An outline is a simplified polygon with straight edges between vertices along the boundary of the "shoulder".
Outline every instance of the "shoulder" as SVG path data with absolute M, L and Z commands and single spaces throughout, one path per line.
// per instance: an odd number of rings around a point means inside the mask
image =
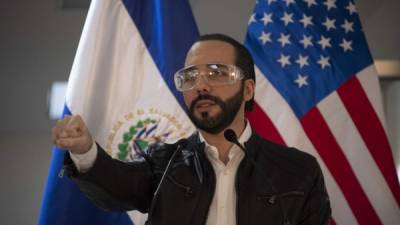
M 289 147 L 282 145 L 274 143 L 261 137 L 254 133 L 246 144 L 246 147 L 252 150 L 259 160 L 272 165 L 284 171 L 292 172 L 296 174 L 301 173 L 314 173 L 311 171 L 319 170 L 319 166 L 316 158 L 312 155 L 303 151 L 293 147 Z

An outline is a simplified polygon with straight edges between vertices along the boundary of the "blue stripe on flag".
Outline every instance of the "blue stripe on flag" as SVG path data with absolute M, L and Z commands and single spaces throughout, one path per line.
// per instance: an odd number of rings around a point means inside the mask
M 67 176 L 59 177 L 59 174 L 62 168 L 65 151 L 55 148 L 54 148 L 46 187 L 39 222 L 40 225 L 84 225 L 92 224 L 101 225 L 134 225 L 126 212 L 109 212 L 101 209 L 93 205 L 78 188 L 76 184 L 71 181 Z M 65 106 L 63 115 L 71 115 L 71 113 L 67 106 Z
M 192 14 L 190 6 L 187 0 L 162 1 L 124 0 L 123 1 L 129 13 L 136 25 L 151 55 L 167 85 L 176 98 L 183 109 L 186 109 L 182 94 L 176 90 L 174 83 L 173 76 L 176 71 L 183 67 L 186 54 L 189 49 L 198 36 L 198 30 Z
M 149 0 L 144 1 L 140 0 L 123 0 L 124 5 L 138 28 L 145 43 L 163 78 L 171 91 L 178 100 L 181 106 L 185 109 L 183 98 L 181 93 L 177 92 L 174 86 L 173 77 L 174 72 L 183 66 L 186 52 L 198 35 L 198 33 L 189 4 L 186 0 L 169 1 Z M 127 213 L 112 213 L 104 211 L 96 207 L 82 194 L 74 183 L 68 177 L 59 178 L 58 175 L 63 164 L 64 155 L 64 151 L 58 149 L 54 149 L 46 188 L 43 201 L 39 223 L 41 225 L 52 225 L 56 224 L 65 225 L 73 224 L 78 225 L 95 224 L 100 225 L 131 225 L 132 223 Z M 63 115 L 70 115 L 71 111 L 66 107 Z

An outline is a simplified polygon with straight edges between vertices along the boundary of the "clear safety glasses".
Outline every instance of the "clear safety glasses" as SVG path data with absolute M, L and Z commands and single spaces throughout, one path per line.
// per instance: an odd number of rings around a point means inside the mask
M 192 65 L 179 70 L 175 73 L 174 78 L 175 85 L 178 91 L 187 91 L 193 89 L 199 82 L 201 76 L 208 84 L 212 86 L 219 86 L 223 85 L 232 84 L 239 80 L 243 79 L 244 76 L 241 70 L 237 66 L 233 65 L 229 65 L 214 63 L 210 64 Z

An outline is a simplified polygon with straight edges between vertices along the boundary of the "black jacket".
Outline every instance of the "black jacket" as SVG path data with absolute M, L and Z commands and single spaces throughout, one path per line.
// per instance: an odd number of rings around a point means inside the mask
M 289 220 L 291 225 L 298 224 L 318 225 L 327 224 L 331 213 L 330 205 L 323 178 L 319 165 L 313 156 L 295 149 L 282 146 L 267 141 L 253 133 L 249 140 L 245 143 L 246 157 L 241 161 L 236 175 L 237 211 L 236 216 L 238 225 L 284 224 L 284 219 Z M 177 145 L 162 144 L 152 146 L 143 156 L 131 163 L 125 163 L 111 158 L 100 146 L 94 166 L 86 173 L 78 173 L 68 154 L 64 161 L 67 174 L 78 184 L 80 188 L 95 204 L 104 209 L 121 211 L 137 209 L 142 212 L 148 212 L 152 202 L 153 194 L 169 159 Z M 155 201 L 154 210 L 152 216 L 152 225 L 205 225 L 210 205 L 213 198 L 216 183 L 215 173 L 211 164 L 204 153 L 204 144 L 199 142 L 198 135 L 193 135 L 188 140 L 188 144 L 178 154 L 174 161 L 158 197 Z M 248 158 L 252 157 L 258 166 L 254 166 Z

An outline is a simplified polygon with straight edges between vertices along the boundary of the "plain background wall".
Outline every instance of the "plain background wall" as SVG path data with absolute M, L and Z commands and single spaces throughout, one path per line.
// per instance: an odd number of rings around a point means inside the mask
M 18 225 L 37 224 L 44 189 L 51 156 L 50 128 L 55 123 L 47 118 L 47 94 L 52 81 L 67 81 L 86 15 L 88 9 L 62 9 L 60 0 L 40 0 L 30 1 L 14 0 L 4 2 L 0 8 L 0 176 L 1 180 L 0 203 L 0 223 L 4 225 Z M 375 59 L 385 59 L 400 60 L 400 30 L 398 24 L 400 20 L 400 2 L 396 0 L 379 1 L 371 0 L 362 0 L 357 4 L 371 50 Z M 228 34 L 243 42 L 248 19 L 254 6 L 255 0 L 190 0 L 201 33 L 220 32 Z M 384 90 L 387 116 L 390 120 L 388 126 L 392 143 L 396 152 L 400 152 L 399 146 L 400 122 L 400 81 L 384 81 Z
M 41 203 L 51 155 L 50 130 L 53 123 L 47 116 L 47 92 L 52 82 L 58 80 L 67 80 L 86 15 L 86 10 L 61 10 L 58 0 L 36 0 L 32 1 L 15 0 L 11 1 L 2 1 L 0 8 L 0 176 L 1 180 L 0 203 L 0 225 L 29 225 L 37 224 Z

